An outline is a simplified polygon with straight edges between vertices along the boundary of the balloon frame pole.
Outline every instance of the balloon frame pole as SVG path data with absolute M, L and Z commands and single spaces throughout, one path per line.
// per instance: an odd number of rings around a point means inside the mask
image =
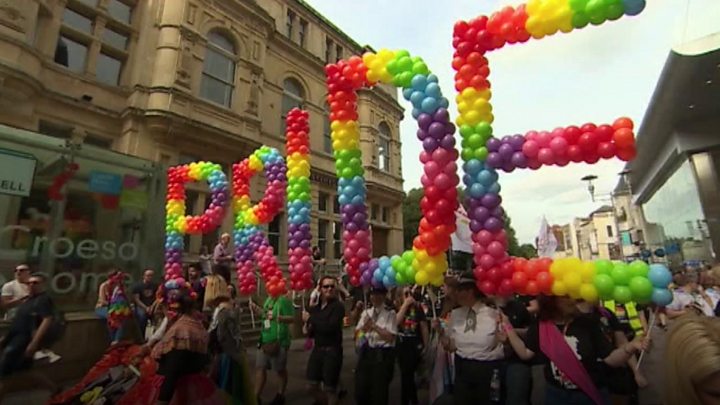
M 254 311 L 252 307 L 253 303 L 252 297 L 250 297 L 248 301 L 248 305 L 249 305 L 251 320 L 253 330 L 254 329 L 256 328 L 255 318 Z
M 655 326 L 658 316 L 659 311 L 659 307 L 653 312 L 652 317 L 650 324 L 648 328 L 647 337 L 645 338 L 649 339 L 652 331 Z M 640 367 L 645 354 L 646 350 L 642 350 L 640 354 L 634 371 L 638 371 Z

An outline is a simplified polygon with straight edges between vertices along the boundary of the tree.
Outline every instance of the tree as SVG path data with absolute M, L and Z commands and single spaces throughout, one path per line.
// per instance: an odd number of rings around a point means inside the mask
M 420 200 L 423 198 L 424 188 L 416 188 L 408 191 L 403 202 L 403 213 L 404 243 L 405 249 L 412 249 L 413 240 L 417 233 L 422 213 L 420 207 Z M 503 214 L 508 245 L 508 251 L 511 256 L 524 257 L 529 258 L 537 256 L 537 251 L 532 245 L 528 244 L 519 245 L 515 231 L 511 224 L 511 219 L 505 214 Z M 461 202 L 463 200 L 464 192 L 463 188 L 458 188 L 458 197 Z M 461 261 L 469 259 L 464 255 L 454 255 Z M 471 261 L 471 255 L 468 255 Z

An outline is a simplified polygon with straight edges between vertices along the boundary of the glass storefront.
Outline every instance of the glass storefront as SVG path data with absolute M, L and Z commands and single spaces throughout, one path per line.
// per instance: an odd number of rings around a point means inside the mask
M 13 279 L 13 269 L 19 263 L 29 263 L 34 271 L 44 272 L 48 279 L 48 288 L 58 306 L 65 311 L 82 311 L 94 308 L 97 289 L 111 266 L 116 266 L 129 274 L 132 280 L 138 280 L 143 267 L 162 270 L 164 177 L 161 170 L 152 162 L 89 145 L 75 145 L 68 141 L 0 125 L 0 159 L 16 159 L 35 160 L 34 173 L 5 173 L 0 180 L 21 190 L 0 190 L 0 283 Z M 23 179 L 30 179 L 29 183 L 22 183 Z
M 652 246 L 661 246 L 671 267 L 678 268 L 685 262 L 699 262 L 712 260 L 711 242 L 698 191 L 698 187 L 691 162 L 687 158 L 643 206 L 648 230 L 655 230 L 646 232 L 646 242 Z

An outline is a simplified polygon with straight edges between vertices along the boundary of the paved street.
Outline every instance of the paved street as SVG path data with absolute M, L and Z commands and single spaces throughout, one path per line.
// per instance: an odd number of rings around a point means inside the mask
M 286 398 L 288 405 L 310 404 L 314 401 L 306 393 L 305 371 L 310 352 L 303 349 L 304 339 L 293 340 L 290 350 L 288 363 L 289 375 L 289 381 Z M 353 371 L 357 360 L 353 341 L 351 328 L 346 328 L 344 339 L 344 363 L 340 381 L 349 393 L 341 403 L 346 404 L 354 404 L 354 386 Z M 396 366 L 390 389 L 390 404 L 400 404 L 400 383 L 399 370 Z M 276 379 L 270 374 L 263 398 L 264 403 L 268 403 L 276 393 Z M 427 388 L 419 389 L 420 404 L 427 404 Z M 250 366 L 254 365 L 255 349 L 248 350 Z

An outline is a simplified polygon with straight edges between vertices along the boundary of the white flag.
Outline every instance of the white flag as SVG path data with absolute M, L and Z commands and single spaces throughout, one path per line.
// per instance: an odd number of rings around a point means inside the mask
M 540 230 L 537 239 L 537 248 L 539 257 L 553 257 L 554 254 L 557 248 L 558 243 L 552 230 L 549 226 L 547 221 L 544 216 L 541 225 Z
M 464 208 L 461 205 L 457 211 L 456 209 L 456 231 L 451 236 L 451 249 L 454 251 L 460 251 L 470 253 L 472 253 L 472 234 L 470 228 L 470 220 Z

